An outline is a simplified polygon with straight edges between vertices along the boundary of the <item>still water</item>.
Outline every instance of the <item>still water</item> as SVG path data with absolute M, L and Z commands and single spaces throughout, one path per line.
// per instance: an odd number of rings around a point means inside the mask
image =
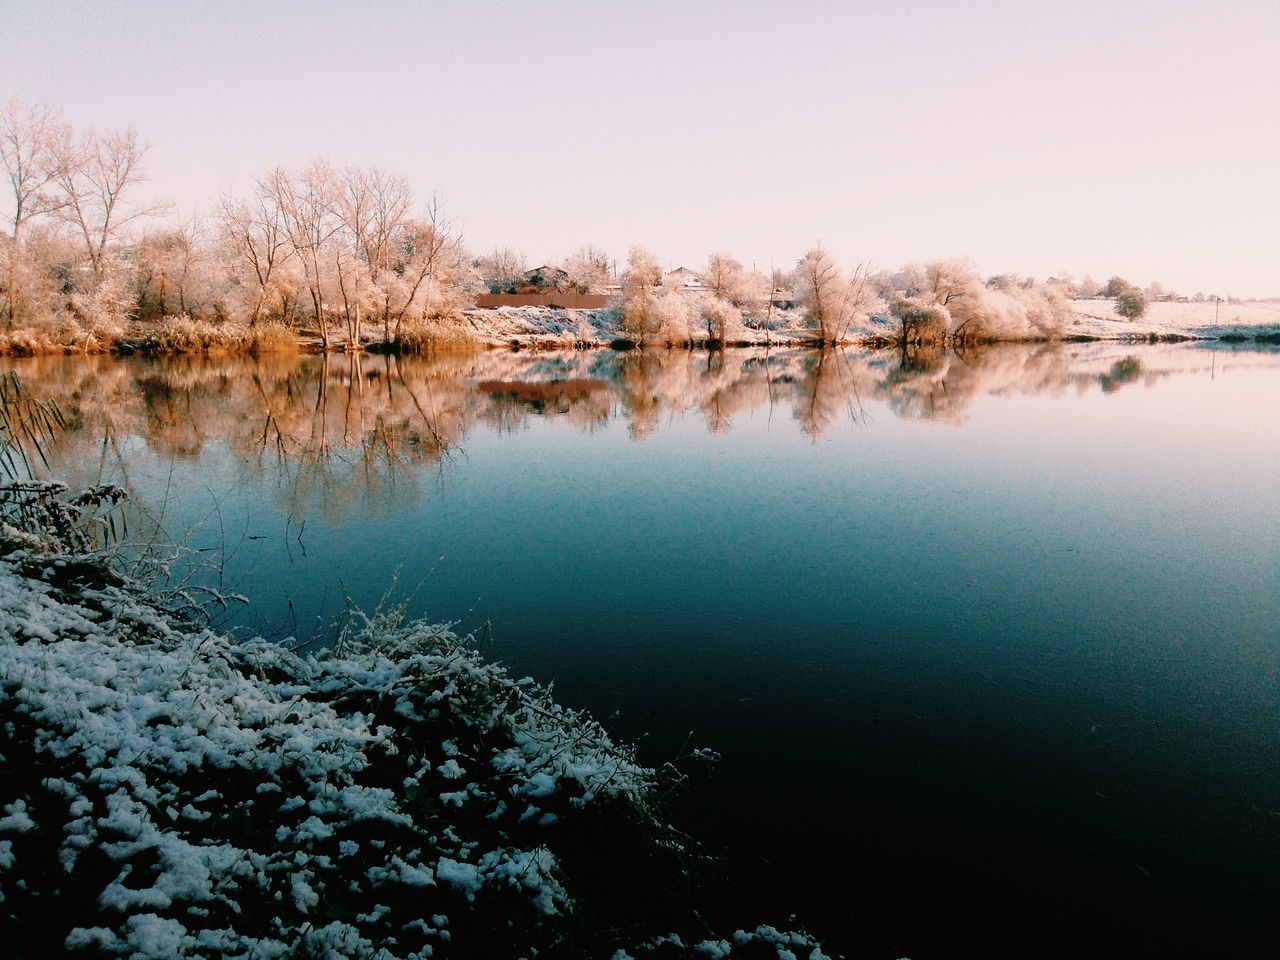
M 347 601 L 372 610 L 389 593 L 419 614 L 483 635 L 491 655 L 594 713 L 656 764 L 705 745 L 724 755 L 710 770 L 696 769 L 671 808 L 680 825 L 729 857 L 728 922 L 801 922 L 836 949 L 867 957 L 1216 956 L 1272 930 L 1280 887 L 1280 354 L 1179 345 L 1072 344 L 933 354 L 669 353 L 482 354 L 477 356 L 141 360 L 44 358 L 13 363 L 34 393 L 57 398 L 76 424 L 51 468 L 80 482 L 123 479 L 152 519 L 134 517 L 135 536 L 155 522 L 221 567 L 199 575 L 252 601 L 224 618 L 227 626 L 295 637 L 322 636 Z

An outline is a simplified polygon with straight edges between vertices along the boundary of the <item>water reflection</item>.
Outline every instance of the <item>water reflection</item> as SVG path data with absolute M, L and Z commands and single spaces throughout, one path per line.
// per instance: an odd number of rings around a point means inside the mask
M 508 431 L 514 431 L 526 422 L 530 413 L 546 416 L 562 415 L 587 428 L 606 422 L 610 416 L 611 400 L 607 382 L 599 378 L 557 378 L 549 380 L 484 380 L 475 385 L 477 390 L 490 396 L 493 405 L 485 419 Z
M 198 459 L 210 445 L 226 446 L 256 481 L 275 477 L 296 509 L 323 497 L 327 509 L 339 509 L 355 497 L 394 498 L 396 490 L 412 489 L 424 464 L 440 463 L 479 425 L 507 433 L 519 431 L 534 417 L 562 419 L 588 432 L 613 421 L 625 421 L 630 437 L 643 441 L 673 417 L 700 416 L 711 433 L 728 433 L 738 418 L 766 410 L 773 425 L 791 422 L 808 437 L 821 438 L 840 423 L 857 424 L 885 411 L 900 419 L 960 423 L 983 396 L 1120 390 L 1205 363 L 1205 352 L 1167 350 L 1141 361 L 1122 344 L 1047 344 L 950 351 L 926 349 L 872 353 L 740 350 L 703 352 L 684 351 L 448 354 L 428 357 L 344 356 L 185 357 L 145 359 L 43 357 L 14 362 L 34 394 L 56 400 L 74 425 L 60 469 L 124 465 L 121 438 L 142 438 L 148 450 L 172 461 Z

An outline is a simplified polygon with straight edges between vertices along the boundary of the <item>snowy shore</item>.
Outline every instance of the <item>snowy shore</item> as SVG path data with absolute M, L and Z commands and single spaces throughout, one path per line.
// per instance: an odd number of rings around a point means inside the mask
M 1058 338 L 1110 340 L 1280 338 L 1280 301 L 1222 302 L 1158 302 L 1150 304 L 1144 317 L 1131 321 L 1114 313 L 1114 300 L 1070 300 L 1072 316 L 1062 327 Z M 611 310 L 572 310 L 542 307 L 505 308 L 464 311 L 454 329 L 464 341 L 489 348 L 559 349 L 608 346 L 625 338 Z M 733 346 L 797 347 L 812 343 L 815 333 L 806 326 L 802 310 L 779 311 L 766 326 L 744 328 L 733 334 Z M 848 331 L 848 340 L 855 345 L 878 346 L 897 337 L 897 321 L 873 316 Z
M 1280 300 L 1211 302 L 1159 301 L 1148 304 L 1146 312 L 1139 320 L 1128 320 L 1115 313 L 1113 299 L 1071 300 L 1074 317 L 1065 333 L 1069 336 L 1088 336 L 1106 340 L 1124 340 L 1179 337 L 1199 339 L 1280 338 Z
M 0 929 L 10 957 L 248 958 L 607 957 L 824 957 L 813 939 L 763 926 L 717 938 L 702 928 L 691 905 L 671 898 L 695 857 L 682 838 L 659 818 L 654 799 L 659 777 L 588 717 L 556 704 L 545 690 L 486 662 L 446 628 L 384 616 L 364 619 L 329 653 L 303 656 L 262 638 L 239 642 L 166 612 L 162 600 L 121 579 L 96 560 L 55 553 L 8 527 L 0 539 L 0 719 L 5 727 L 0 771 Z

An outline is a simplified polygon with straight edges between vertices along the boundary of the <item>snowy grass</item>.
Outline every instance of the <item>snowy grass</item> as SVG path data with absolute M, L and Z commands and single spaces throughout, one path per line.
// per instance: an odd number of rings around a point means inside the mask
M 584 310 L 530 306 L 464 311 L 453 328 L 473 344 L 485 348 L 556 349 L 604 347 L 628 338 L 620 326 L 620 319 L 616 311 L 608 309 Z M 773 346 L 792 347 L 814 341 L 817 332 L 806 327 L 802 310 L 775 311 L 770 324 L 744 327 L 733 334 L 728 346 Z M 864 326 L 850 332 L 853 339 L 878 332 L 881 327 L 869 319 Z M 694 343 L 702 343 L 706 332 L 698 328 L 690 328 Z M 665 341 L 655 341 L 654 346 L 687 346 L 688 341 L 670 344 Z
M 1115 301 L 1107 299 L 1070 300 L 1073 316 L 1063 334 L 1070 336 L 1091 336 L 1106 339 L 1143 339 L 1153 335 L 1161 337 L 1178 336 L 1209 338 L 1240 336 L 1272 335 L 1280 332 L 1280 301 L 1192 302 L 1161 301 L 1150 303 L 1143 317 L 1130 321 L 1114 312 Z
M 1055 332 L 1039 332 L 1034 339 L 1087 337 L 1110 340 L 1143 340 L 1153 338 L 1201 338 L 1273 336 L 1280 332 L 1280 301 L 1201 303 L 1159 302 L 1150 304 L 1146 316 L 1134 322 L 1114 314 L 1114 300 L 1070 300 L 1071 315 Z M 560 310 L 541 306 L 465 311 L 451 328 L 458 339 L 481 348 L 510 347 L 530 349 L 559 349 L 607 346 L 624 337 L 612 310 Z M 730 346 L 795 347 L 813 343 L 816 332 L 808 327 L 802 310 L 776 311 L 770 323 L 746 327 L 736 333 Z M 864 317 L 845 334 L 849 343 L 866 347 L 882 346 L 900 341 L 900 325 L 896 319 L 877 314 Z
M 133 323 L 118 348 L 123 352 L 234 354 L 245 353 L 293 352 L 298 349 L 298 339 L 294 330 L 281 324 L 265 323 L 253 326 L 232 322 L 217 323 L 185 317 L 167 317 L 152 323 Z
M 358 619 L 334 651 L 305 656 L 260 638 L 240 643 L 164 612 L 145 592 L 114 574 L 99 560 L 49 551 L 13 532 L 0 539 L 0 899 L 0 930 L 8 956 L 326 958 L 526 957 L 823 957 L 814 940 L 766 927 L 710 939 L 680 894 L 695 859 L 681 836 L 664 824 L 654 804 L 659 777 L 589 717 L 557 704 L 544 689 L 485 661 L 447 628 L 385 615 Z

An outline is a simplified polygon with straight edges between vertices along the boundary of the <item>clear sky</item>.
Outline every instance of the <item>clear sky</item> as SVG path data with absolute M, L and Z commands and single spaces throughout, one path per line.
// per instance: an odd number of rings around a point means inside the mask
M 559 2 L 90 2 L 0 0 L 0 99 L 47 100 L 78 128 L 135 127 L 151 145 L 149 188 L 189 213 L 273 167 L 325 156 L 339 163 L 377 164 L 408 175 L 423 198 L 436 191 L 473 251 L 511 245 L 539 264 L 591 242 L 621 259 L 631 244 L 645 244 L 669 264 L 699 266 L 713 250 L 727 250 L 748 264 L 788 266 L 819 240 L 848 264 L 867 259 L 877 267 L 969 254 L 984 272 L 1121 274 L 1138 283 L 1159 280 L 1183 293 L 1280 296 L 1280 0 L 1121 0 L 1048 3 L 1035 0 L 651 3 Z

